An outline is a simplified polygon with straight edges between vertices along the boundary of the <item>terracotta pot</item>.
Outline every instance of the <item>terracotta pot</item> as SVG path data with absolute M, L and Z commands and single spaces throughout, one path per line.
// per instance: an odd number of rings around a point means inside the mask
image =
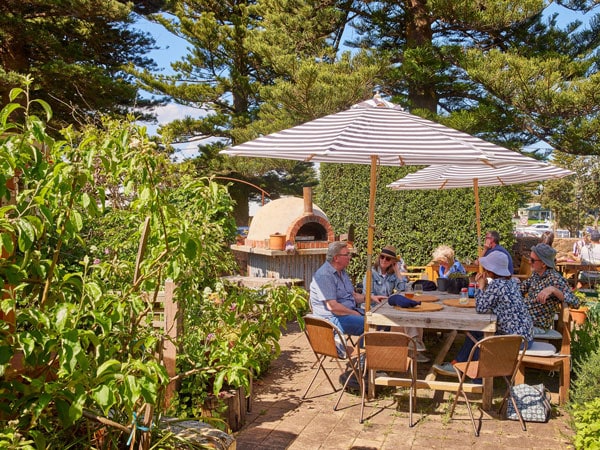
M 573 320 L 576 324 L 580 325 L 584 324 L 586 319 L 589 308 L 586 306 L 580 306 L 579 308 L 575 309 L 569 308 L 570 314 Z
M 272 250 L 278 250 L 283 251 L 285 248 L 286 236 L 282 234 L 277 233 L 275 234 L 271 234 L 270 237 L 269 244 L 269 248 Z

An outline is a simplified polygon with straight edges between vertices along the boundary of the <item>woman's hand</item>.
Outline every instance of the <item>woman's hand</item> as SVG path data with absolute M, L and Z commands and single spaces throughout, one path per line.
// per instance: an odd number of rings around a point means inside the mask
M 478 288 L 483 291 L 487 286 L 487 277 L 485 272 L 481 272 L 476 275 L 475 279 L 478 284 Z

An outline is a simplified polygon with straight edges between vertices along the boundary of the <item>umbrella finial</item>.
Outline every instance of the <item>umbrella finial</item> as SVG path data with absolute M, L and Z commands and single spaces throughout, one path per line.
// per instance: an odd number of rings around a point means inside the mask
M 375 102 L 376 106 L 386 106 L 385 103 L 380 94 L 379 91 L 375 91 L 375 93 L 373 97 L 373 101 Z

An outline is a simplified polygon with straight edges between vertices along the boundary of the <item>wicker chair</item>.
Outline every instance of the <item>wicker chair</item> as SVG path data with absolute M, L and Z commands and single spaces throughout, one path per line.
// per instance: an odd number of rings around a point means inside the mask
M 516 375 L 524 354 L 519 350 L 526 347 L 526 339 L 519 335 L 498 335 L 485 338 L 477 342 L 471 351 L 468 361 L 455 363 L 454 367 L 460 379 L 459 386 L 449 415 L 452 419 L 460 395 L 464 398 L 474 430 L 475 436 L 479 436 L 481 425 L 481 415 L 478 426 L 476 425 L 469 400 L 463 388 L 464 381 L 467 376 L 472 379 L 478 378 L 501 377 L 505 380 L 507 388 L 498 412 L 503 410 L 506 401 L 509 397 L 516 411 L 523 430 L 526 431 L 526 427 L 510 388 L 514 385 Z M 479 348 L 479 360 L 472 360 L 475 353 Z
M 305 327 L 304 332 L 315 355 L 316 359 L 316 369 L 313 378 L 302 395 L 302 399 L 305 399 L 318 374 L 322 370 L 335 393 L 337 389 L 323 365 L 326 358 L 330 357 L 338 361 L 340 360 L 345 361 L 351 372 L 362 386 L 362 380 L 359 376 L 359 372 L 353 359 L 356 354 L 353 346 L 348 345 L 343 333 L 334 325 L 330 322 L 326 320 L 313 315 L 304 316 Z M 333 410 L 336 410 L 340 402 L 346 387 L 352 376 L 348 376 L 335 405 Z
M 403 333 L 397 332 L 374 331 L 364 333 L 359 340 L 364 344 L 359 350 L 360 358 L 364 352 L 365 362 L 363 370 L 363 377 L 373 371 L 393 372 L 410 374 L 409 401 L 409 427 L 414 425 L 412 416 L 416 401 L 417 379 L 416 343 L 411 337 Z M 374 383 L 388 386 L 393 384 L 395 377 L 383 376 L 374 376 Z M 366 383 L 362 383 L 360 423 L 363 423 L 366 392 Z

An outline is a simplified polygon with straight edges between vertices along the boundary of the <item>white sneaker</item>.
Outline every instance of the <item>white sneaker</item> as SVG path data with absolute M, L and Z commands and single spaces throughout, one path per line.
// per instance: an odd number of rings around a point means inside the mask
M 418 338 L 415 339 L 416 344 L 416 348 L 418 352 L 421 352 L 426 351 L 426 347 L 422 340 Z

